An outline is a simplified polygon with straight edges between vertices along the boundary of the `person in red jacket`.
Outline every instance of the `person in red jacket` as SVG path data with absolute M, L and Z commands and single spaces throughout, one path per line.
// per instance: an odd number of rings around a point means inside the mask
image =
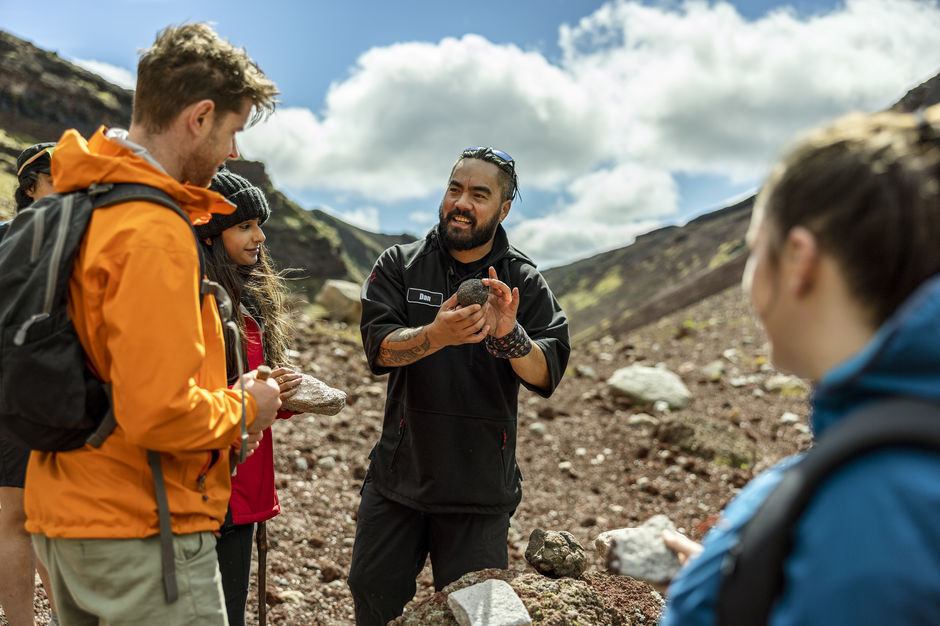
M 203 246 L 208 278 L 223 285 L 233 303 L 239 303 L 239 338 L 226 331 L 226 363 L 229 382 L 234 383 L 241 372 L 253 370 L 263 363 L 272 366 L 284 400 L 296 393 L 302 376 L 285 367 L 276 367 L 287 363 L 287 338 L 290 326 L 283 302 L 284 290 L 282 280 L 272 268 L 263 244 L 265 237 L 261 227 L 270 215 L 270 208 L 261 190 L 239 175 L 224 169 L 214 176 L 209 188 L 219 193 L 236 206 L 235 212 L 227 215 L 216 214 L 208 223 L 195 227 Z M 232 478 L 232 493 L 227 513 L 218 540 L 217 549 L 229 624 L 233 626 L 244 626 L 248 591 L 252 543 L 256 523 L 268 520 L 280 512 L 274 478 L 273 447 L 270 426 L 264 432 L 259 448 L 241 464 Z M 293 413 L 281 410 L 276 416 L 281 419 L 291 417 Z M 241 359 L 236 352 L 240 344 L 242 348 Z

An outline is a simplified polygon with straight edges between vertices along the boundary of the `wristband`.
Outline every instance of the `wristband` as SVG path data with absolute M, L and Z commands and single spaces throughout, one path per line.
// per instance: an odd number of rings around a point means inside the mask
M 513 330 L 504 336 L 499 338 L 495 338 L 491 336 L 487 336 L 484 341 L 485 346 L 488 351 L 493 357 L 511 359 L 525 357 L 532 350 L 532 342 L 525 332 L 521 325 L 517 321 Z

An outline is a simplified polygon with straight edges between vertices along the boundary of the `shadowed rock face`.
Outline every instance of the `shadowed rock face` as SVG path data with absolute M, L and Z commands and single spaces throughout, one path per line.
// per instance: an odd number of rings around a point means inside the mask
M 922 107 L 927 107 L 940 102 L 940 75 L 937 75 L 912 89 L 896 103 L 891 108 L 892 111 L 903 112 L 911 112 Z
M 56 141 L 66 129 L 75 128 L 87 137 L 101 125 L 127 127 L 131 120 L 133 92 L 114 85 L 97 75 L 65 61 L 55 53 L 46 51 L 0 30 L 0 57 L 3 61 L 3 70 L 0 74 L 0 127 L 10 132 L 31 137 L 37 141 Z

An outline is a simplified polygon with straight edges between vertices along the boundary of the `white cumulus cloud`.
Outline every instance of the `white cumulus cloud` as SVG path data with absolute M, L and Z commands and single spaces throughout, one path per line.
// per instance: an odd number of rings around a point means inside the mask
M 940 48 L 936 44 L 936 33 L 940 31 L 940 5 L 922 0 L 847 0 L 844 6 L 825 14 L 799 18 L 792 10 L 780 9 L 752 22 L 742 17 L 730 3 L 689 1 L 674 9 L 616 0 L 571 27 L 560 28 L 560 43 L 564 52 L 563 66 L 584 90 L 594 93 L 610 132 L 605 154 L 617 160 L 630 159 L 675 171 L 722 174 L 741 181 L 761 175 L 793 133 L 853 109 L 871 111 L 887 107 L 908 89 L 940 70 Z
M 328 207 L 324 207 L 325 210 L 345 222 L 371 232 L 379 232 L 379 210 L 374 207 L 359 207 L 354 209 L 343 211 Z
M 458 151 L 466 146 L 493 145 L 513 154 L 523 190 L 536 189 L 555 198 L 551 209 L 529 219 L 518 209 L 506 227 L 539 263 L 567 261 L 628 243 L 639 232 L 678 218 L 681 190 L 674 181 L 677 174 L 720 176 L 737 185 L 757 184 L 794 133 L 852 110 L 879 110 L 940 69 L 940 4 L 932 0 L 850 0 L 810 16 L 779 8 L 757 19 L 745 19 L 726 1 L 651 2 L 613 0 L 577 23 L 559 26 L 560 60 L 551 63 L 541 52 L 491 42 L 477 35 L 373 48 L 362 55 L 348 76 L 333 83 L 320 111 L 288 107 L 246 133 L 241 145 L 247 157 L 265 160 L 276 183 L 297 189 L 331 193 L 346 198 L 351 206 L 371 205 L 385 219 L 390 206 L 421 201 L 401 212 L 398 229 L 429 222 L 413 213 L 437 206 L 446 176 Z
M 507 222 L 507 227 L 513 240 L 518 242 L 543 265 L 556 265 L 563 262 L 586 257 L 598 251 L 612 249 L 629 244 L 637 235 L 659 226 L 657 219 L 675 213 L 678 201 L 678 188 L 673 178 L 665 171 L 645 168 L 632 163 L 625 163 L 613 168 L 595 171 L 574 180 L 567 189 L 570 201 L 546 217 Z
M 458 39 L 448 38 L 436 43 L 402 43 L 365 52 L 348 79 L 333 85 L 327 95 L 325 111 L 319 117 L 308 111 L 289 108 L 276 113 L 271 119 L 246 132 L 242 143 L 248 155 L 268 162 L 278 180 L 293 186 L 355 192 L 376 200 L 399 200 L 439 193 L 455 157 L 465 146 L 494 145 L 513 155 L 527 184 L 548 186 L 563 183 L 572 170 L 584 170 L 594 163 L 605 129 L 594 114 L 589 95 L 577 87 L 569 74 L 548 62 L 542 55 L 509 45 L 497 45 L 473 34 Z

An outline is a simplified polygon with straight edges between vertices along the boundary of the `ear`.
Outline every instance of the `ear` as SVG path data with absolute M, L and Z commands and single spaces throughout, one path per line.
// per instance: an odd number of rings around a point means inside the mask
M 200 136 L 210 131 L 213 127 L 215 114 L 215 103 L 210 99 L 205 99 L 196 102 L 187 107 L 186 120 L 187 128 L 190 134 L 194 136 Z
M 807 295 L 815 287 L 820 258 L 820 251 L 814 233 L 802 226 L 797 226 L 790 230 L 785 241 L 782 260 L 785 273 L 784 279 L 787 287 L 798 297 Z
M 500 210 L 501 212 L 500 223 L 506 218 L 510 210 L 511 206 L 511 200 L 506 200 L 502 205 Z

